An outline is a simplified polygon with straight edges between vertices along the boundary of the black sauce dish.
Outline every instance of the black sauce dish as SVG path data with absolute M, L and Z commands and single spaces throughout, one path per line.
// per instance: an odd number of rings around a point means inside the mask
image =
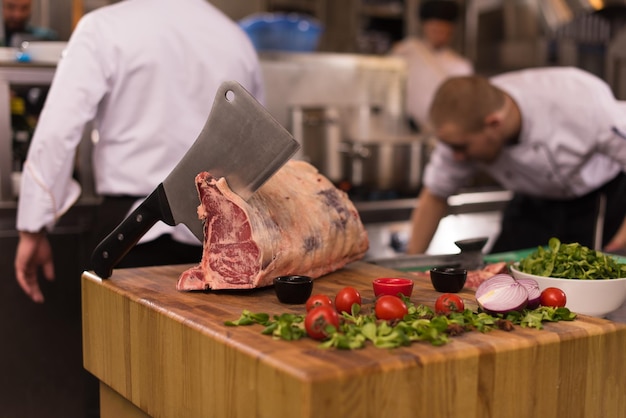
M 290 275 L 277 277 L 273 281 L 276 294 L 279 301 L 286 304 L 301 304 L 305 303 L 312 293 L 313 281 L 311 277 L 299 275 Z
M 431 282 L 436 291 L 444 293 L 457 293 L 463 289 L 467 278 L 467 271 L 466 269 L 450 267 L 433 267 L 430 271 Z

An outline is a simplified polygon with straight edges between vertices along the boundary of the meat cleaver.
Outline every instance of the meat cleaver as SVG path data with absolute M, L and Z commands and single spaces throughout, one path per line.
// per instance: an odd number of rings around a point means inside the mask
M 92 256 L 93 269 L 102 279 L 110 277 L 113 269 L 156 222 L 162 221 L 169 225 L 185 224 L 202 243 L 203 240 L 203 225 L 196 214 L 199 201 L 195 178 L 198 173 L 207 171 L 215 177 L 224 177 L 232 191 L 246 200 L 268 179 L 293 156 L 301 146 L 288 131 L 280 125 L 258 101 L 237 82 L 229 81 L 220 85 L 205 126 L 191 147 L 164 181 L 96 247 Z

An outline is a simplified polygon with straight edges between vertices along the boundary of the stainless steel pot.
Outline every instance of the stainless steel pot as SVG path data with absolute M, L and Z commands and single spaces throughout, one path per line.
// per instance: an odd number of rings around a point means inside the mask
M 426 158 L 426 140 L 422 136 L 412 136 L 394 137 L 382 140 L 350 141 L 346 143 L 344 155 L 344 176 L 353 186 L 364 187 L 373 191 L 393 191 L 405 194 L 417 192 L 421 184 L 422 176 Z
M 291 131 L 295 138 L 302 146 L 301 150 L 295 157 L 309 162 L 332 181 L 336 183 L 342 180 L 343 171 L 341 165 L 341 129 L 338 108 L 330 106 L 322 107 L 294 107 L 290 108 Z

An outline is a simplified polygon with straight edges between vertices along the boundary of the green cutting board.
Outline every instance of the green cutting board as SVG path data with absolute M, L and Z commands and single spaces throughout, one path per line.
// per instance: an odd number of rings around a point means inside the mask
M 514 262 L 518 261 L 534 252 L 538 248 L 534 247 L 534 248 L 525 249 L 506 252 L 490 254 L 484 255 L 484 260 L 486 263 L 507 262 Z

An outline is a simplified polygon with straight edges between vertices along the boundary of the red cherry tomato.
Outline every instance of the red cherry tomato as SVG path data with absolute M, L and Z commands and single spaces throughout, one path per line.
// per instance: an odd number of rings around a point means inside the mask
M 465 309 L 463 300 L 459 296 L 455 294 L 449 293 L 444 293 L 438 297 L 435 303 L 435 312 L 438 314 L 447 314 L 451 312 L 461 312 Z
M 313 309 L 306 314 L 304 323 L 307 334 L 312 338 L 318 340 L 323 340 L 329 337 L 328 327 L 332 325 L 335 329 L 339 329 L 339 317 L 335 309 L 330 306 L 320 306 Z
M 334 305 L 338 313 L 346 312 L 350 314 L 352 312 L 352 308 L 353 304 L 361 305 L 362 301 L 360 293 L 356 289 L 352 287 L 345 287 L 336 294 Z
M 317 294 L 309 297 L 305 305 L 307 313 L 314 308 L 320 306 L 328 306 L 332 307 L 333 305 L 331 298 L 329 296 L 322 294 Z
M 566 295 L 561 289 L 553 287 L 548 287 L 543 290 L 540 295 L 540 305 L 544 306 L 553 307 L 565 307 L 567 299 Z
M 388 295 L 383 295 L 377 299 L 375 306 L 375 314 L 378 319 L 389 320 L 398 319 L 402 319 L 408 312 L 407 307 L 403 300 L 396 296 Z

